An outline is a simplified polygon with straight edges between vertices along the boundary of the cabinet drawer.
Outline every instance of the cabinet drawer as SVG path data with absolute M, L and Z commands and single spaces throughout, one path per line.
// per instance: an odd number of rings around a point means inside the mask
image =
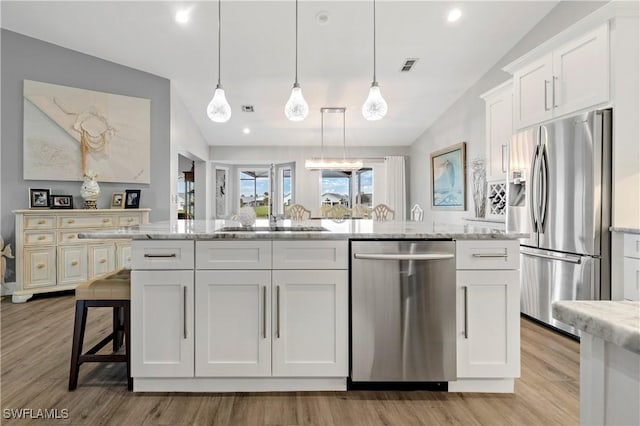
M 348 250 L 347 241 L 273 241 L 273 269 L 348 269 Z
M 55 234 L 52 230 L 51 232 L 25 232 L 24 239 L 24 245 L 47 245 L 55 244 Z
M 640 235 L 632 234 L 624 234 L 624 256 L 634 258 L 640 259 Z
M 120 226 L 131 226 L 138 225 L 141 223 L 140 216 L 138 215 L 126 215 L 122 216 L 118 216 L 117 219 L 117 225 Z
M 196 244 L 196 269 L 233 269 L 237 270 L 250 269 L 271 269 L 272 261 L 272 245 L 271 241 L 198 241 Z
M 55 216 L 24 216 L 24 229 L 51 229 L 55 227 Z
M 501 240 L 499 241 L 476 240 L 472 241 L 456 241 L 456 268 L 460 270 L 469 269 L 499 269 L 512 270 L 519 269 L 520 258 L 519 253 L 519 242 L 516 240 Z
M 60 216 L 59 219 L 59 228 L 83 228 L 90 227 L 97 228 L 112 227 L 116 226 L 114 221 L 114 217 L 110 216 L 88 216 L 83 217 L 75 216 Z
M 82 242 L 84 241 L 79 241 L 78 236 L 78 231 L 61 231 L 59 232 L 58 233 L 58 240 L 60 244 L 67 243 L 75 243 Z
M 194 241 L 175 240 L 158 240 L 156 241 L 132 241 L 132 269 L 139 270 L 174 269 L 194 269 Z
M 623 297 L 627 300 L 640 300 L 640 259 L 628 258 L 624 258 L 624 282 Z

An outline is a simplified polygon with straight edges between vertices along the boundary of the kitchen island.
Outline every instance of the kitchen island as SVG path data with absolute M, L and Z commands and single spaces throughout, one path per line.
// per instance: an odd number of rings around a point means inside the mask
M 553 313 L 554 317 L 581 330 L 580 351 L 580 425 L 640 425 L 640 411 L 637 404 L 640 399 L 640 302 L 634 301 L 559 301 L 553 303 Z
M 456 350 L 449 355 L 455 359 L 456 375 L 445 383 L 449 391 L 474 392 L 514 392 L 514 378 L 520 375 L 519 287 L 519 239 L 524 235 L 469 225 L 454 225 L 399 221 L 343 220 L 280 221 L 275 227 L 259 220 L 253 228 L 243 228 L 235 221 L 176 221 L 150 224 L 108 232 L 110 238 L 132 238 L 132 370 L 135 391 L 267 391 L 346 390 L 349 373 L 349 296 L 351 240 L 434 240 L 455 242 L 455 256 L 451 256 L 453 297 L 450 309 L 455 311 L 455 330 Z M 90 238 L 104 238 L 105 233 L 98 231 L 83 235 Z

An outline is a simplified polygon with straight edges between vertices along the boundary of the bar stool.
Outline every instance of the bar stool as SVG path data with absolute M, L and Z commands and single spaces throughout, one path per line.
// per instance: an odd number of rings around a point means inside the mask
M 86 362 L 126 362 L 127 374 L 127 384 L 128 390 L 133 390 L 133 381 L 130 368 L 130 350 L 131 346 L 130 331 L 130 270 L 121 270 L 120 271 L 106 274 L 81 284 L 75 290 L 76 305 L 74 330 L 69 381 L 69 391 L 75 390 L 77 386 L 80 365 Z M 82 353 L 84 337 L 86 326 L 87 312 L 89 307 L 113 307 L 113 331 L 85 353 Z M 113 354 L 95 354 L 106 345 L 113 340 Z M 116 353 L 122 346 L 124 340 L 125 346 L 125 355 Z

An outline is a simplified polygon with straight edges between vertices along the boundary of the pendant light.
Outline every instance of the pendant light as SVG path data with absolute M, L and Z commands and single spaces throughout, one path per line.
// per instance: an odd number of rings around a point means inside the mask
M 226 99 L 224 89 L 220 82 L 221 46 L 221 0 L 218 0 L 218 80 L 214 95 L 207 108 L 207 115 L 213 122 L 220 123 L 227 122 L 231 116 L 231 108 Z
M 346 108 L 342 107 L 329 108 L 325 107 L 321 109 L 321 158 L 311 158 L 305 160 L 305 168 L 311 170 L 360 170 L 363 166 L 362 160 L 346 159 Z M 324 136 L 324 113 L 343 113 L 343 155 L 342 159 L 325 159 L 323 154 Z
M 369 90 L 368 96 L 362 107 L 362 113 L 365 119 L 372 121 L 378 120 L 384 117 L 387 113 L 388 107 L 386 102 L 382 96 L 376 77 L 376 11 L 375 0 L 373 0 L 373 81 Z
M 302 121 L 307 117 L 309 110 L 308 105 L 303 96 L 302 91 L 298 82 L 298 0 L 296 0 L 296 22 L 295 26 L 296 30 L 295 41 L 296 39 L 295 48 L 295 79 L 290 97 L 285 106 L 284 111 L 287 118 L 292 121 Z

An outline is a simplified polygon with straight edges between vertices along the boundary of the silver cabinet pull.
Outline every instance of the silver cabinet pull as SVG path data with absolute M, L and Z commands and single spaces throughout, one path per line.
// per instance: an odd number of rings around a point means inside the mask
M 144 254 L 144 257 L 147 258 L 175 258 L 177 257 L 176 253 L 171 253 L 173 254 Z
M 265 285 L 263 288 L 263 338 L 267 338 L 266 332 L 267 314 L 267 288 Z
M 545 111 L 549 111 L 551 109 L 547 106 L 548 104 L 548 99 L 547 88 L 550 81 L 545 79 L 544 82 L 544 109 Z
M 183 288 L 183 338 L 187 340 L 187 288 L 185 285 Z
M 280 339 L 280 286 L 276 286 L 276 337 Z
M 464 338 L 468 340 L 468 286 L 463 286 L 464 298 Z
M 552 84 L 552 104 L 553 108 L 557 108 L 558 106 L 556 103 L 556 82 L 558 79 L 558 77 L 554 76 L 553 75 Z
M 450 259 L 454 258 L 454 254 L 448 253 L 433 253 L 411 254 L 370 254 L 354 253 L 354 259 L 379 260 L 441 260 Z
M 509 254 L 504 253 L 500 254 L 501 253 L 473 253 L 472 256 L 478 258 L 507 258 Z

